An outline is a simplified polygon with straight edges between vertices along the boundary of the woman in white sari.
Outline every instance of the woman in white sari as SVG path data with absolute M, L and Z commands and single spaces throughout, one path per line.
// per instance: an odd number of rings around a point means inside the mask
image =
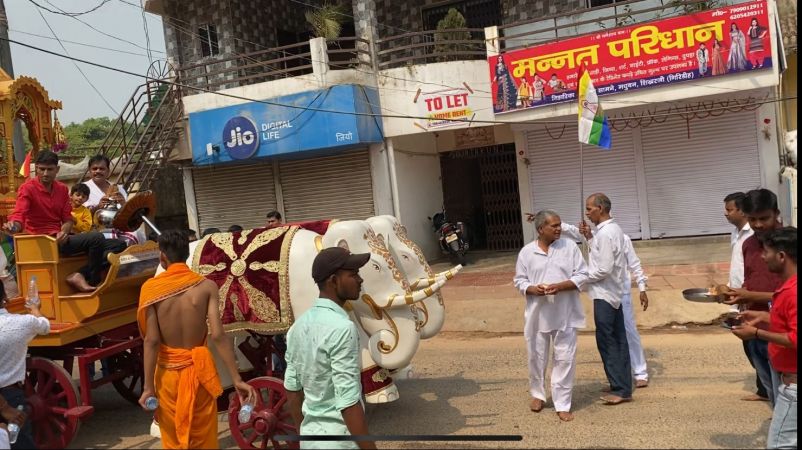
M 88 200 L 83 204 L 94 213 L 98 209 L 105 208 L 115 203 L 121 206 L 127 201 L 128 195 L 122 185 L 116 185 L 116 191 L 110 194 L 109 193 L 113 185 L 108 180 L 110 173 L 110 159 L 104 155 L 95 155 L 88 161 L 90 179 L 83 183 L 89 187 L 90 193 Z M 127 245 L 131 245 L 146 241 L 144 231 L 141 227 L 133 233 L 109 228 L 103 230 L 104 236 L 108 239 L 120 239 L 125 241 Z

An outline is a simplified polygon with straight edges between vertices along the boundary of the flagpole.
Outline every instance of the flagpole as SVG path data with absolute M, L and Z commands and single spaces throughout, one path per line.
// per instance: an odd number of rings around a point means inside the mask
M 583 148 L 584 144 L 580 141 L 580 154 L 579 152 L 580 160 L 580 167 L 579 171 L 580 177 L 579 183 L 580 189 L 580 223 L 583 219 L 584 211 L 584 182 L 583 169 L 584 171 L 583 164 Z

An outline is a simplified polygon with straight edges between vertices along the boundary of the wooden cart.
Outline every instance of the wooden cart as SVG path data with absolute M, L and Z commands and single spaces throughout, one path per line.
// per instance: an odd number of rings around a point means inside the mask
M 31 408 L 29 418 L 32 422 L 35 442 L 40 449 L 65 448 L 75 436 L 81 422 L 93 413 L 91 390 L 110 383 L 128 401 L 137 404 L 143 385 L 142 341 L 136 323 L 136 312 L 140 286 L 154 275 L 159 262 L 158 245 L 152 242 L 131 246 L 121 253 L 109 255 L 110 267 L 101 285 L 93 293 L 76 293 L 65 283 L 65 277 L 86 263 L 86 256 L 60 257 L 55 238 L 39 235 L 17 235 L 14 239 L 18 282 L 21 296 L 10 301 L 9 312 L 25 313 L 24 302 L 31 277 L 36 276 L 42 314 L 52 322 L 50 334 L 36 337 L 30 344 L 25 383 L 25 394 Z M 90 367 L 100 360 L 105 360 L 109 371 L 96 379 L 90 378 Z M 77 363 L 78 383 L 73 380 L 72 373 Z

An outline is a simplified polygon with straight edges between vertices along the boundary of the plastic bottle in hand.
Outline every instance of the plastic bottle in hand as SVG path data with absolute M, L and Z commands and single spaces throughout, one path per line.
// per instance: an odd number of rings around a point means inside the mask
M 26 297 L 25 306 L 30 309 L 33 305 L 37 307 L 40 305 L 40 300 L 38 292 L 37 280 L 34 275 L 30 280 Z
M 158 407 L 159 402 L 157 398 L 153 396 L 146 398 L 145 404 L 145 408 L 149 411 L 155 411 Z
M 7 427 L 8 435 L 10 444 L 14 444 L 17 440 L 19 435 L 20 427 L 15 423 L 10 423 Z M 19 411 L 24 412 L 24 406 L 20 404 L 17 408 Z
M 238 414 L 238 419 L 241 424 L 247 423 L 250 421 L 253 410 L 253 405 L 249 403 L 244 403 L 241 407 Z

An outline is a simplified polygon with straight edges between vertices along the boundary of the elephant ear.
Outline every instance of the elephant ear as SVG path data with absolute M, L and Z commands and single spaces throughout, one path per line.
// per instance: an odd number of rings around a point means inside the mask
M 349 251 L 350 251 L 349 245 L 345 239 L 342 239 L 337 242 L 337 247 L 343 248 Z

